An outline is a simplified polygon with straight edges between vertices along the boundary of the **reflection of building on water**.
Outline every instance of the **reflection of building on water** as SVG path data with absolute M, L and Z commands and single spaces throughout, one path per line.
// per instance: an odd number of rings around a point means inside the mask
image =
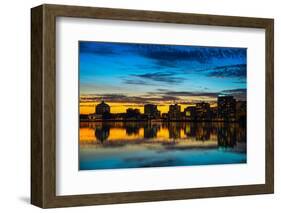
M 105 124 L 104 122 L 89 122 L 88 125 L 84 124 L 79 128 L 91 128 L 94 132 L 95 139 L 89 140 L 92 141 L 96 140 L 107 145 L 117 139 L 121 143 L 130 143 L 138 140 L 144 142 L 146 138 L 146 143 L 156 142 L 159 138 L 159 142 L 166 142 L 188 141 L 196 141 L 200 142 L 217 141 L 219 147 L 235 147 L 237 143 L 244 144 L 246 143 L 246 127 L 238 123 L 213 123 L 207 122 L 203 123 L 193 122 L 159 122 L 155 123 L 141 122 L 109 122 Z M 122 133 L 122 137 L 109 134 L 116 134 L 120 129 Z
M 237 137 L 235 125 L 227 124 L 222 124 L 217 130 L 217 135 L 218 145 L 222 147 L 233 147 L 235 146 L 237 141 Z M 245 137 L 245 139 L 244 142 L 246 139 Z
M 144 138 L 155 138 L 157 137 L 157 133 L 160 129 L 160 126 L 156 124 L 153 124 L 149 123 L 145 125 L 144 128 Z
M 127 125 L 125 126 L 126 132 L 126 134 L 130 136 L 131 135 L 138 135 L 140 130 L 140 127 L 137 125 Z
M 209 140 L 210 138 L 210 130 L 211 128 L 210 123 L 203 123 L 202 127 L 200 128 L 196 128 L 196 140 L 205 141 Z
M 196 129 L 197 123 L 187 123 L 189 124 L 185 125 L 184 130 L 184 132 L 187 138 L 195 138 L 196 136 Z
M 95 131 L 95 137 L 101 142 L 103 142 L 107 140 L 110 134 L 110 126 L 106 125 L 102 125 L 102 126 L 96 128 Z
M 186 137 L 195 138 L 195 140 L 200 141 L 206 141 L 211 139 L 211 135 L 215 135 L 217 134 L 216 129 L 211 123 L 207 122 L 205 123 L 187 123 L 190 125 L 186 125 L 184 133 L 185 133 Z
M 175 139 L 179 139 L 181 137 L 180 133 L 182 128 L 181 129 L 180 123 L 175 122 L 171 122 L 169 123 L 168 124 L 169 138 Z

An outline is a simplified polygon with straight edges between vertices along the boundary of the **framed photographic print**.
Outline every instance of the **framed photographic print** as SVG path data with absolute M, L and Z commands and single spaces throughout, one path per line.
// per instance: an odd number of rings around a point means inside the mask
M 32 105 L 31 178 L 31 204 L 44 208 L 169 200 L 273 193 L 274 187 L 274 27 L 273 19 L 208 15 L 133 10 L 55 5 L 42 5 L 31 9 L 31 59 Z

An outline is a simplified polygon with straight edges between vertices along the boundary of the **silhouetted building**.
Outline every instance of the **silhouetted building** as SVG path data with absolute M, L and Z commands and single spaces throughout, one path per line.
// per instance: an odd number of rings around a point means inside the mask
M 197 120 L 210 120 L 211 118 L 210 104 L 205 102 L 200 102 L 202 103 L 197 103 L 196 106 L 196 112 Z
M 101 103 L 96 106 L 96 114 L 100 115 L 109 114 L 110 112 L 110 106 L 103 101 Z
M 102 119 L 102 115 L 100 114 L 89 114 L 88 117 L 89 120 L 97 120 Z
M 218 102 L 217 100 L 218 108 L 218 118 L 224 120 L 230 121 L 234 121 L 236 118 L 236 100 L 232 97 L 234 96 L 218 96 Z
M 140 110 L 138 109 L 128 108 L 126 111 L 127 114 L 140 114 Z
M 210 110 L 210 115 L 212 120 L 216 120 L 218 117 L 218 108 L 216 107 L 211 107 Z
M 157 108 L 157 105 L 151 104 L 147 104 L 145 105 L 144 106 L 144 113 L 147 117 L 149 119 L 153 119 L 160 118 L 160 112 Z
M 82 120 L 87 121 L 89 119 L 89 115 L 85 114 L 80 114 L 79 119 L 80 117 L 80 121 L 84 121 Z
M 111 118 L 115 120 L 122 121 L 125 119 L 126 115 L 126 113 L 113 113 L 115 114 L 111 114 Z
M 184 111 L 184 117 L 188 120 L 196 120 L 197 116 L 196 111 L 196 107 L 194 106 L 189 106 L 185 108 Z
M 126 111 L 126 118 L 128 119 L 132 119 L 137 120 L 141 118 L 140 110 L 138 109 L 128 108 Z
M 162 119 L 167 120 L 168 118 L 168 113 L 162 113 L 161 117 L 162 115 Z
M 180 120 L 181 118 L 181 106 L 177 104 L 173 104 L 175 105 L 171 105 L 169 106 L 168 117 L 171 120 Z
M 247 112 L 247 106 L 246 101 L 237 101 L 236 104 L 236 120 L 240 122 L 246 122 Z

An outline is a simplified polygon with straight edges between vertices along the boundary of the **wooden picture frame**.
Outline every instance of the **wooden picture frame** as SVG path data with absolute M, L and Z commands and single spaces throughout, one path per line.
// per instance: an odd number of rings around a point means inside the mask
M 44 208 L 107 204 L 158 201 L 226 196 L 261 194 L 273 193 L 274 189 L 274 23 L 273 19 L 240 17 L 211 15 L 206 15 L 148 11 L 86 7 L 74 6 L 52 5 L 45 4 L 31 9 L 31 115 L 31 204 Z M 56 17 L 90 18 L 101 19 L 135 21 L 200 25 L 257 28 L 265 29 L 266 39 L 266 74 L 266 137 L 260 140 L 266 140 L 266 152 L 265 184 L 200 188 L 151 191 L 129 192 L 79 195 L 59 196 L 56 195 L 56 82 L 56 39 Z

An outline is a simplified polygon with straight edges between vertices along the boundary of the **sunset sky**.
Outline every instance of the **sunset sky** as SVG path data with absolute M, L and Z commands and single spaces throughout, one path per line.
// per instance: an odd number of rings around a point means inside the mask
M 212 47 L 141 44 L 79 41 L 79 67 L 80 89 L 80 113 L 85 114 L 94 112 L 95 105 L 102 99 L 111 106 L 111 112 L 115 113 L 120 112 L 125 112 L 128 107 L 139 108 L 143 113 L 143 105 L 147 103 L 154 103 L 158 105 L 158 109 L 162 112 L 167 112 L 169 104 L 176 103 L 181 104 L 182 108 L 200 101 L 205 101 L 215 104 L 218 95 L 223 94 L 230 94 L 239 100 L 246 100 L 246 76 L 247 52 L 246 48 Z

